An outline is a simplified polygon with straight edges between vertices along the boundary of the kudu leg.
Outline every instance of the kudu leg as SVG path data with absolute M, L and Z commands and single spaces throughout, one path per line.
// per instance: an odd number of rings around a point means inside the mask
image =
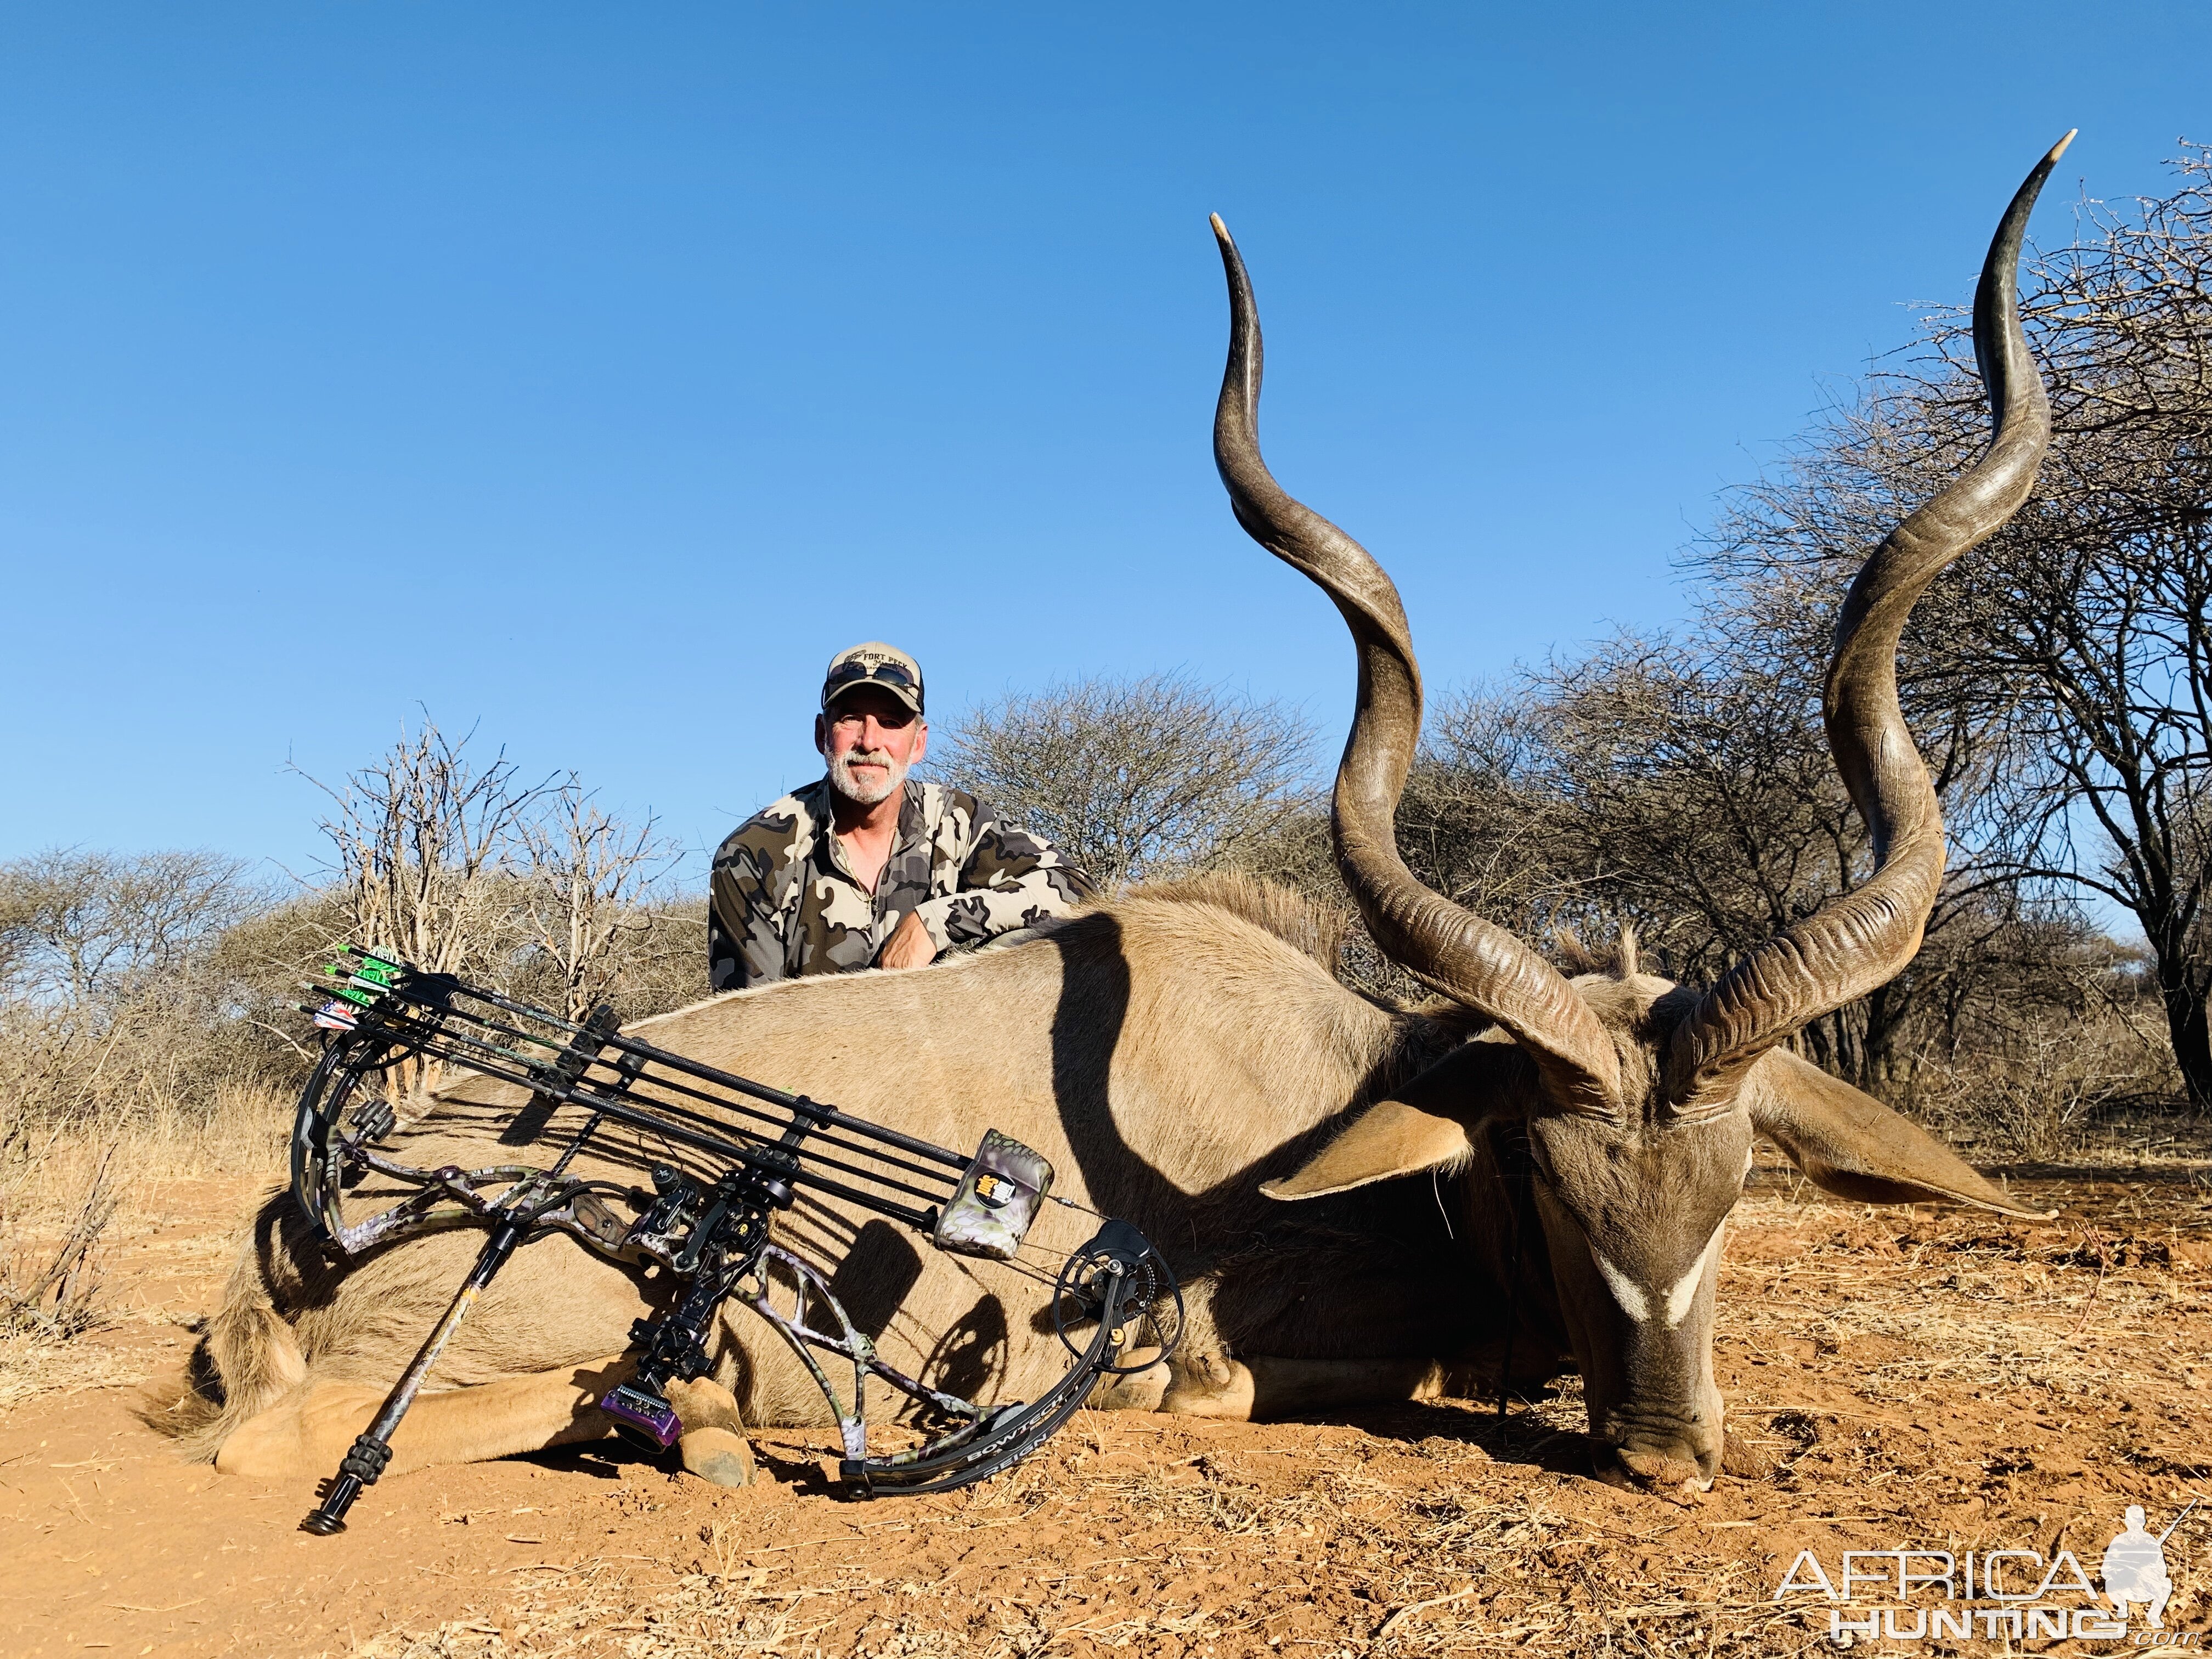
M 753 1477 L 755 1467 L 737 1401 L 731 1391 L 709 1377 L 690 1381 L 671 1381 L 664 1389 L 684 1430 L 677 1444 L 684 1469 L 711 1483 L 727 1487 L 746 1486 Z
M 1240 1421 L 1266 1420 L 1345 1407 L 1392 1404 L 1480 1393 L 1484 1382 L 1478 1368 L 1422 1358 L 1298 1358 L 1258 1355 L 1236 1360 L 1212 1352 L 1176 1356 L 1169 1367 L 1173 1375 L 1156 1409 L 1170 1413 Z
M 588 1364 L 419 1396 L 394 1436 L 388 1477 L 428 1467 L 481 1462 L 601 1437 L 611 1426 L 596 1406 L 600 1395 L 629 1373 L 629 1357 L 613 1356 Z M 376 1415 L 388 1391 L 385 1387 L 311 1380 L 232 1432 L 216 1457 L 218 1471 L 265 1479 L 289 1479 L 327 1474 Z

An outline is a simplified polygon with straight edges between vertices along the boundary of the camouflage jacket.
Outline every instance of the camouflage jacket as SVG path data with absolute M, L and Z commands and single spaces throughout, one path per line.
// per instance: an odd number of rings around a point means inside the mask
M 916 914 L 939 950 L 971 945 L 1066 912 L 1093 890 L 1090 880 L 1043 840 L 1000 822 L 994 811 L 966 793 L 933 783 L 905 782 L 895 845 L 872 895 L 854 878 L 833 828 L 826 777 L 775 802 L 743 824 L 721 844 L 713 861 L 708 946 L 711 984 L 719 992 L 809 975 L 842 972 L 867 967 L 907 914 Z

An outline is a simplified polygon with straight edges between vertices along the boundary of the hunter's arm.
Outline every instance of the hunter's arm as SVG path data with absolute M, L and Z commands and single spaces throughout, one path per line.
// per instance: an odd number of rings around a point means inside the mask
M 1090 879 L 1044 838 L 1003 823 L 989 805 L 975 805 L 968 853 L 960 867 L 960 890 L 924 901 L 914 913 L 939 951 L 974 945 L 1066 913 L 1095 892 Z

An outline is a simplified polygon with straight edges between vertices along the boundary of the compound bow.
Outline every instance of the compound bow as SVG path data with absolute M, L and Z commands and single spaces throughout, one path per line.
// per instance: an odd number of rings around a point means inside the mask
M 1012 1263 L 1044 1204 L 1086 1208 L 1050 1191 L 1054 1170 L 1042 1155 L 993 1129 L 970 1157 L 625 1036 L 606 1008 L 575 1023 L 501 994 L 351 946 L 306 1011 L 326 1033 L 325 1049 L 297 1106 L 291 1150 L 291 1188 L 321 1243 L 347 1259 L 408 1237 L 464 1226 L 489 1230 L 477 1261 L 302 1527 L 322 1536 L 343 1530 L 347 1510 L 389 1463 L 391 1438 L 447 1344 L 481 1294 L 524 1240 L 555 1231 L 633 1270 L 659 1266 L 678 1288 L 665 1313 L 634 1324 L 635 1373 L 599 1401 L 616 1433 L 648 1452 L 665 1452 L 683 1432 L 665 1385 L 704 1375 L 722 1304 L 733 1299 L 763 1319 L 793 1350 L 828 1401 L 843 1442 L 839 1478 L 859 1497 L 946 1491 L 986 1478 L 1024 1457 L 1078 1410 L 1097 1379 L 1139 1369 L 1115 1363 L 1144 1340 L 1146 1366 L 1171 1353 L 1182 1332 L 1182 1294 L 1167 1265 L 1133 1225 L 1109 1218 L 1052 1274 L 1052 1322 L 1075 1363 L 1036 1401 L 986 1407 L 927 1384 L 886 1363 L 840 1304 L 821 1269 L 771 1238 L 771 1218 L 805 1193 L 835 1199 L 915 1229 L 941 1250 Z M 580 1109 L 583 1119 L 551 1167 L 415 1168 L 375 1151 L 398 1125 L 377 1079 L 404 1060 L 436 1060 L 531 1090 L 538 1133 L 562 1107 Z M 689 1158 L 652 1167 L 652 1191 L 568 1174 L 578 1153 L 607 1122 L 628 1125 Z M 872 1375 L 946 1427 L 909 1450 L 871 1456 L 866 1443 L 865 1389 Z M 349 1225 L 342 1210 L 343 1191 L 371 1174 L 413 1190 L 393 1206 Z M 851 1405 L 841 1401 L 817 1352 L 853 1366 Z M 778 1276 L 792 1289 L 788 1313 L 769 1297 Z

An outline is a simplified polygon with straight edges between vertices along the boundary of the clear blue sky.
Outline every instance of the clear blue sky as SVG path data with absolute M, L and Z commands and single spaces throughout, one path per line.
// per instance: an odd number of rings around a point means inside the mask
M 1432 687 L 1685 609 L 1672 556 L 1835 386 L 1911 333 L 1914 301 L 1961 301 L 2003 201 L 2048 143 L 2081 126 L 2036 229 L 2063 240 L 2074 194 L 2156 191 L 2178 135 L 2211 138 L 2212 6 L 1919 4 L 1263 7 L 17 5 L 0 14 L 0 858 L 52 844 L 207 847 L 305 864 L 316 799 L 285 762 L 331 778 L 372 758 L 421 704 L 538 770 L 566 767 L 698 846 L 816 769 L 806 733 L 822 662 L 838 646 L 882 635 L 922 658 L 940 725 L 970 701 L 1064 674 L 1175 667 L 1302 703 L 1334 738 L 1347 711 L 1352 663 L 1334 611 L 1234 526 L 1207 444 L 1225 317 L 1206 213 L 1222 212 L 1251 261 L 1270 345 L 1265 431 L 1279 476 L 1372 547 L 1402 586 Z

